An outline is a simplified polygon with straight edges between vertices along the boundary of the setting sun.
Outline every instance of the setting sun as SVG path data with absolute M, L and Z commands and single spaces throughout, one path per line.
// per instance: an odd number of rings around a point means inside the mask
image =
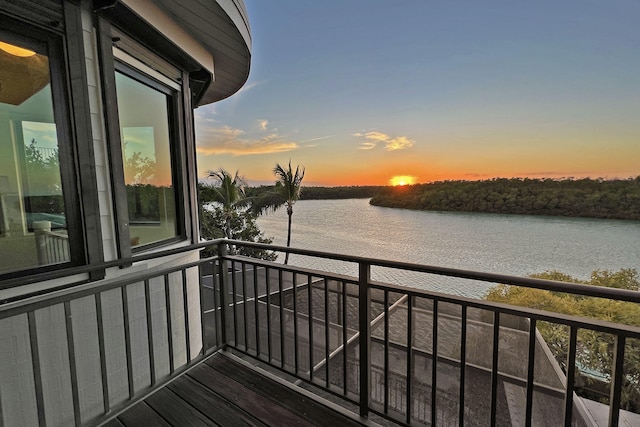
M 399 186 L 410 185 L 415 183 L 416 177 L 412 176 L 393 176 L 389 181 L 391 186 Z

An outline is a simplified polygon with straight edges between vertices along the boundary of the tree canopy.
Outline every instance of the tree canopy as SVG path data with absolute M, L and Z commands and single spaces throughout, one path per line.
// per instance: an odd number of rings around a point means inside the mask
M 380 206 L 424 210 L 480 212 L 580 217 L 607 218 L 640 220 L 640 176 L 634 179 L 618 180 L 586 179 L 565 179 L 561 180 L 541 179 L 498 178 L 484 181 L 448 181 L 393 187 L 386 187 L 370 200 L 370 204 Z
M 239 209 L 244 207 L 248 204 L 248 200 L 245 195 L 246 181 L 237 170 L 233 176 L 223 168 L 215 171 L 209 171 L 209 177 L 214 179 L 214 184 L 203 190 L 202 195 L 208 197 L 204 200 L 208 202 L 217 202 L 221 207 L 221 213 L 225 220 L 224 234 L 228 239 L 232 239 L 232 227 L 231 222 L 237 214 Z
M 219 189 L 212 185 L 198 184 L 198 193 L 200 209 L 200 234 L 204 239 L 212 240 L 224 237 L 232 239 L 271 244 L 273 240 L 264 236 L 263 232 L 259 228 L 256 222 L 257 214 L 249 209 L 239 206 L 243 203 L 228 204 L 226 210 L 223 204 L 216 201 L 216 197 L 220 197 Z M 273 261 L 277 258 L 277 254 L 272 251 L 239 246 L 241 247 L 233 248 L 237 254 L 262 259 Z M 203 251 L 202 256 L 206 257 L 216 254 L 216 248 L 209 248 Z
M 490 289 L 485 297 L 487 300 L 571 315 L 594 318 L 622 324 L 640 327 L 640 305 L 633 303 L 608 299 L 579 296 L 556 292 L 500 284 Z M 610 375 L 613 361 L 614 337 L 608 334 L 582 329 L 578 333 L 578 348 L 576 360 L 580 367 L 606 376 Z M 536 278 L 640 291 L 640 279 L 636 269 L 624 269 L 614 272 L 607 270 L 595 270 L 588 281 L 582 281 L 561 272 L 551 271 L 531 276 Z M 626 347 L 625 368 L 625 386 L 623 390 L 623 405 L 626 409 L 636 412 L 640 411 L 640 340 L 628 340 Z M 566 367 L 569 343 L 568 328 L 562 325 L 545 322 L 538 322 L 538 329 L 560 365 Z

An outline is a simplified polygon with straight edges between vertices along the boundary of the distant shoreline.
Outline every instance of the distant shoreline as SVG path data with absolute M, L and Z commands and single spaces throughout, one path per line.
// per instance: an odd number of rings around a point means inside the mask
M 344 186 L 334 187 L 312 186 L 302 188 L 300 200 L 370 199 L 370 204 L 375 206 L 426 211 L 484 213 L 511 214 L 605 219 L 640 220 L 640 176 L 623 180 L 583 179 L 561 179 L 497 178 L 480 181 L 446 181 L 400 186 Z M 248 197 L 269 190 L 271 186 L 250 187 L 247 192 Z
M 560 180 L 542 179 L 496 179 L 481 181 L 447 181 L 398 187 L 385 187 L 370 200 L 370 204 L 383 207 L 436 211 L 465 212 L 534 215 L 608 219 L 640 220 L 640 176 L 634 179 L 621 180 L 567 179 Z

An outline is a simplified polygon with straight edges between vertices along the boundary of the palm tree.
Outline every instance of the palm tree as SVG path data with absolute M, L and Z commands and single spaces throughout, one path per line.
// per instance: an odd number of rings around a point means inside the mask
M 301 171 L 299 166 L 296 167 L 295 174 L 292 169 L 291 162 L 290 160 L 287 169 L 283 168 L 280 164 L 276 164 L 273 171 L 277 179 L 275 189 L 275 191 L 279 194 L 287 208 L 288 224 L 287 247 L 290 247 L 293 206 L 300 196 L 301 190 L 301 183 L 304 177 L 305 170 L 304 166 Z M 289 254 L 287 251 L 285 258 L 284 264 L 288 263 Z
M 245 189 L 247 185 L 245 178 L 236 171 L 234 176 L 221 167 L 219 170 L 208 172 L 210 178 L 214 178 L 216 181 L 212 189 L 213 201 L 221 204 L 225 221 L 225 229 L 223 230 L 226 238 L 232 239 L 232 230 L 231 221 L 237 213 L 238 209 L 247 205 L 249 201 L 245 195 Z

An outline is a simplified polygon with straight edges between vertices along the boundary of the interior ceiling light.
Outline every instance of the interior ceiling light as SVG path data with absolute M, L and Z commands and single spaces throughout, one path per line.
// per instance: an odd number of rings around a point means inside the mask
M 18 106 L 45 87 L 49 82 L 49 62 L 47 56 L 0 41 L 0 103 L 14 105 Z
M 3 42 L 0 41 L 0 49 L 15 56 L 22 57 L 28 57 L 36 55 L 36 52 Z

